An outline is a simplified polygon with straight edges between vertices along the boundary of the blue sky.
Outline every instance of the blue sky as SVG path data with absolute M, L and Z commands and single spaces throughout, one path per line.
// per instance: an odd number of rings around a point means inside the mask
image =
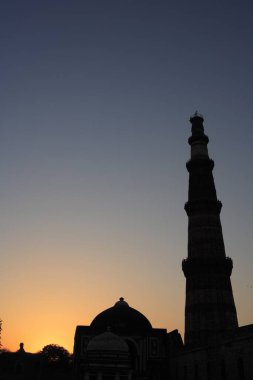
M 9 0 L 0 5 L 1 81 L 0 105 L 0 205 L 2 213 L 0 227 L 2 317 L 4 321 L 3 343 L 14 349 L 23 339 L 32 352 L 49 343 L 60 343 L 71 350 L 75 325 L 88 323 L 102 309 L 110 306 L 122 295 L 130 305 L 145 313 L 154 326 L 183 331 L 184 293 L 185 284 L 180 261 L 187 256 L 187 218 L 183 208 L 187 198 L 188 174 L 184 166 L 190 153 L 187 141 L 190 134 L 189 116 L 197 109 L 205 116 L 205 132 L 210 137 L 209 152 L 216 165 L 214 171 L 217 193 L 224 206 L 221 214 L 227 255 L 235 260 L 232 280 L 240 324 L 252 323 L 253 308 L 252 251 L 252 134 L 252 111 L 253 65 L 252 42 L 253 32 L 252 15 L 253 7 L 251 1 L 169 2 L 164 0 L 20 1 Z M 39 336 L 38 328 L 43 322 L 44 326 Z

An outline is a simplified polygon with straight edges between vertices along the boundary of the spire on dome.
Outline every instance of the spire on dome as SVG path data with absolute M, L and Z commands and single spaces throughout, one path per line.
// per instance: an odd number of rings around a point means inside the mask
M 121 298 L 120 296 L 119 301 L 116 302 L 114 306 L 129 306 L 127 302 L 126 302 L 122 296 Z

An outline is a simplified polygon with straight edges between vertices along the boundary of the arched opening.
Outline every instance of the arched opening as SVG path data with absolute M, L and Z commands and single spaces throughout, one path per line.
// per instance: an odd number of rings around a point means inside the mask
M 130 365 L 132 370 L 138 370 L 139 366 L 139 356 L 138 347 L 136 343 L 132 340 L 128 338 L 127 338 L 123 340 L 125 340 L 127 344 L 129 349 L 130 361 Z

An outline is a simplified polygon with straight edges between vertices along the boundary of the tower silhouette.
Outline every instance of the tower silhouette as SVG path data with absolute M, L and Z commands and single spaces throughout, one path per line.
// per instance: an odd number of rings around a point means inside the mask
M 237 315 L 233 295 L 230 278 L 233 266 L 232 260 L 226 256 L 220 219 L 221 203 L 217 198 L 213 175 L 214 162 L 209 158 L 207 146 L 209 139 L 204 133 L 203 116 L 196 112 L 190 119 L 192 126 L 192 134 L 188 141 L 191 148 L 191 157 L 186 166 L 189 173 L 189 184 L 188 201 L 185 205 L 185 210 L 188 216 L 188 258 L 183 260 L 182 267 L 186 280 L 185 328 L 185 344 L 189 346 L 200 346 L 208 343 L 209 338 L 224 331 L 238 327 Z

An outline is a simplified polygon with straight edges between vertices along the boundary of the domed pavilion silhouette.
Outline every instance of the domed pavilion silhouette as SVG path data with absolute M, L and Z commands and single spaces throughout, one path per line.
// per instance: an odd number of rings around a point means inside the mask
M 89 326 L 77 326 L 75 335 L 74 354 L 75 358 L 74 363 L 74 375 L 76 379 L 82 378 L 89 379 L 99 379 L 103 375 L 102 379 L 136 379 L 148 372 L 154 374 L 159 372 L 165 376 L 167 371 L 164 361 L 166 357 L 168 347 L 173 345 L 182 346 L 182 340 L 177 330 L 168 334 L 166 329 L 153 328 L 148 319 L 140 312 L 132 307 L 121 297 L 113 306 L 103 311 L 96 316 Z

